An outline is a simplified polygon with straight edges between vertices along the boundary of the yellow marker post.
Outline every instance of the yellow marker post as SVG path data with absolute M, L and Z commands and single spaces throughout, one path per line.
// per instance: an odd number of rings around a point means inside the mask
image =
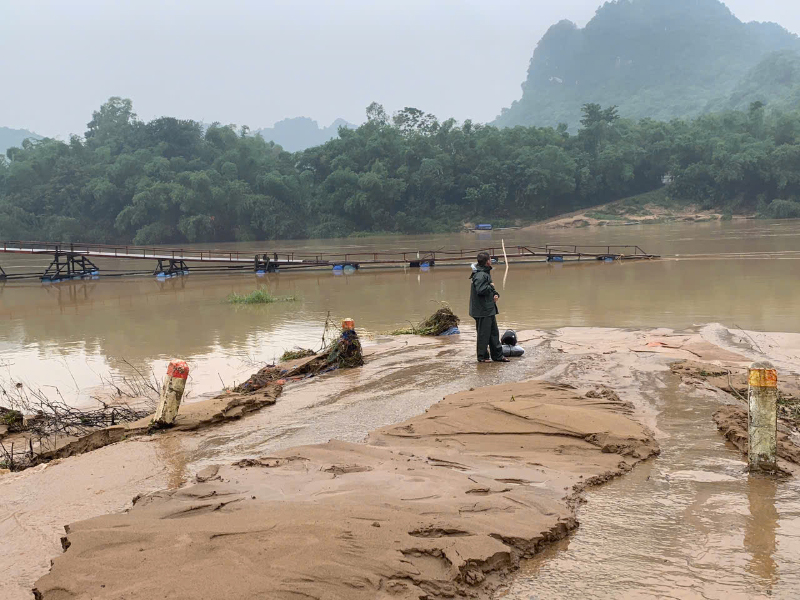
M 748 377 L 748 432 L 749 436 L 748 455 L 749 466 L 751 471 L 764 471 L 773 472 L 777 470 L 777 402 L 778 398 L 777 377 L 777 371 L 770 362 L 754 362 L 750 367 Z

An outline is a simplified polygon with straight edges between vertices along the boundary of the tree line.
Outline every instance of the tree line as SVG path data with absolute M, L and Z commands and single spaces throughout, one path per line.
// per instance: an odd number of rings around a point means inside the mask
M 531 222 L 657 189 L 666 173 L 674 177 L 668 191 L 674 201 L 734 212 L 749 212 L 777 218 L 800 216 L 800 112 L 768 114 L 761 103 L 754 103 L 748 111 L 712 114 L 692 120 L 634 121 L 620 118 L 615 107 L 584 106 L 580 129 L 573 136 L 567 126 L 498 128 L 470 122 L 444 121 L 411 107 L 390 116 L 375 102 L 367 108 L 367 121 L 356 129 L 341 128 L 336 139 L 294 154 L 241 128 L 162 117 L 145 123 L 136 117 L 130 99 L 112 98 L 93 114 L 84 137 L 72 136 L 68 143 L 51 139 L 25 142 L 0 161 L 0 238 L 147 244 L 237 241 L 343 236 L 367 232 L 423 233 L 459 230 L 465 222 Z

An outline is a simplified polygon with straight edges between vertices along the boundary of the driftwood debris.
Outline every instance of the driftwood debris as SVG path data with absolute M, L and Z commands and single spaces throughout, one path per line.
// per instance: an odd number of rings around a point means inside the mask
M 458 327 L 460 320 L 449 307 L 443 307 L 438 310 L 432 315 L 418 325 L 410 328 L 392 331 L 390 335 L 411 335 L 438 336 L 454 328 Z

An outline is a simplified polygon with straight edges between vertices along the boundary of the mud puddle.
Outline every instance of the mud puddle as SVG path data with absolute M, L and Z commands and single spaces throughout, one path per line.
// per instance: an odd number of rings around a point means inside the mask
M 363 441 L 369 431 L 419 414 L 446 395 L 466 389 L 536 378 L 557 363 L 556 353 L 545 341 L 547 334 L 538 333 L 521 340 L 528 352 L 525 358 L 510 364 L 477 365 L 474 358 L 475 335 L 436 339 L 411 337 L 399 347 L 378 350 L 362 368 L 316 377 L 287 386 L 277 404 L 229 424 L 179 436 L 152 436 L 109 446 L 96 451 L 0 478 L 0 572 L 5 573 L 0 583 L 0 599 L 23 600 L 31 597 L 30 590 L 36 579 L 47 572 L 51 558 L 61 551 L 60 540 L 64 525 L 93 516 L 129 509 L 133 496 L 161 489 L 176 489 L 186 484 L 195 473 L 208 464 L 225 464 L 303 444 L 324 443 L 333 438 L 356 442 Z
M 589 503 L 580 510 L 581 527 L 571 539 L 528 564 L 511 591 L 511 599 L 593 597 L 735 598 L 740 597 L 791 597 L 793 588 L 800 588 L 800 569 L 790 561 L 800 548 L 800 505 L 798 484 L 746 478 L 741 457 L 717 432 L 711 416 L 721 399 L 682 386 L 668 371 L 668 362 L 713 350 L 720 358 L 719 337 L 711 331 L 677 334 L 671 330 L 567 329 L 519 333 L 527 357 L 507 365 L 478 365 L 474 358 L 474 333 L 451 339 L 408 338 L 402 347 L 382 343 L 365 367 L 291 384 L 275 405 L 235 422 L 170 439 L 167 435 L 113 445 L 98 451 L 0 479 L 0 570 L 6 574 L 0 585 L 0 598 L 26 599 L 35 580 L 47 572 L 50 558 L 58 554 L 64 524 L 128 508 L 134 494 L 181 486 L 209 464 L 225 464 L 295 446 L 337 439 L 360 443 L 369 431 L 419 415 L 446 395 L 467 389 L 538 378 L 576 385 L 607 385 L 636 406 L 634 417 L 656 431 L 664 454 L 635 468 L 633 472 L 589 494 Z M 661 338 L 685 349 L 651 348 L 647 343 Z M 793 337 L 774 342 L 784 348 L 800 348 L 800 336 Z M 772 337 L 757 342 L 766 349 Z
M 650 383 L 642 381 L 642 395 L 659 410 L 657 419 L 662 455 L 636 468 L 632 473 L 586 495 L 588 502 L 579 510 L 580 527 L 576 532 L 525 565 L 503 600 L 551 600 L 579 598 L 679 598 L 683 599 L 796 598 L 800 589 L 800 564 L 796 559 L 800 550 L 800 481 L 780 481 L 746 474 L 740 453 L 716 432 L 711 420 L 714 410 L 728 398 L 685 386 L 667 373 L 652 374 Z
M 4 600 L 27 600 L 31 598 L 32 583 L 49 569 L 50 559 L 62 551 L 60 539 L 64 534 L 64 525 L 89 515 L 119 512 L 129 507 L 133 496 L 183 484 L 185 461 L 179 440 L 164 437 L 138 440 L 106 447 L 93 452 L 61 461 L 40 465 L 29 470 L 0 477 L 0 571 L 0 597 Z
M 538 377 L 559 363 L 558 353 L 551 348 L 546 334 L 531 334 L 519 339 L 526 349 L 526 356 L 507 365 L 478 365 L 474 358 L 474 335 L 464 335 L 448 339 L 428 339 L 408 336 L 405 346 L 376 354 L 362 368 L 340 372 L 321 383 L 314 378 L 286 387 L 277 405 L 221 428 L 208 430 L 194 435 L 195 448 L 191 453 L 189 470 L 193 472 L 213 463 L 227 463 L 295 446 L 327 442 L 331 439 L 357 443 L 363 441 L 370 431 L 418 415 L 447 395 L 472 388 L 522 381 Z

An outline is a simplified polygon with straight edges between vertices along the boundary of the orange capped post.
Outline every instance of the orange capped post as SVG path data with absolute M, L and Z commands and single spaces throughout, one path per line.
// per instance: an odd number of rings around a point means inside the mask
M 189 368 L 185 361 L 178 360 L 174 360 L 169 363 L 166 375 L 162 385 L 159 405 L 153 419 L 153 424 L 160 427 L 169 426 L 173 424 L 177 416 L 189 373 Z
M 777 371 L 770 362 L 755 362 L 750 366 L 748 376 L 748 433 L 749 437 L 748 452 L 748 463 L 751 471 L 764 471 L 773 472 L 777 470 L 777 416 L 778 384 Z

